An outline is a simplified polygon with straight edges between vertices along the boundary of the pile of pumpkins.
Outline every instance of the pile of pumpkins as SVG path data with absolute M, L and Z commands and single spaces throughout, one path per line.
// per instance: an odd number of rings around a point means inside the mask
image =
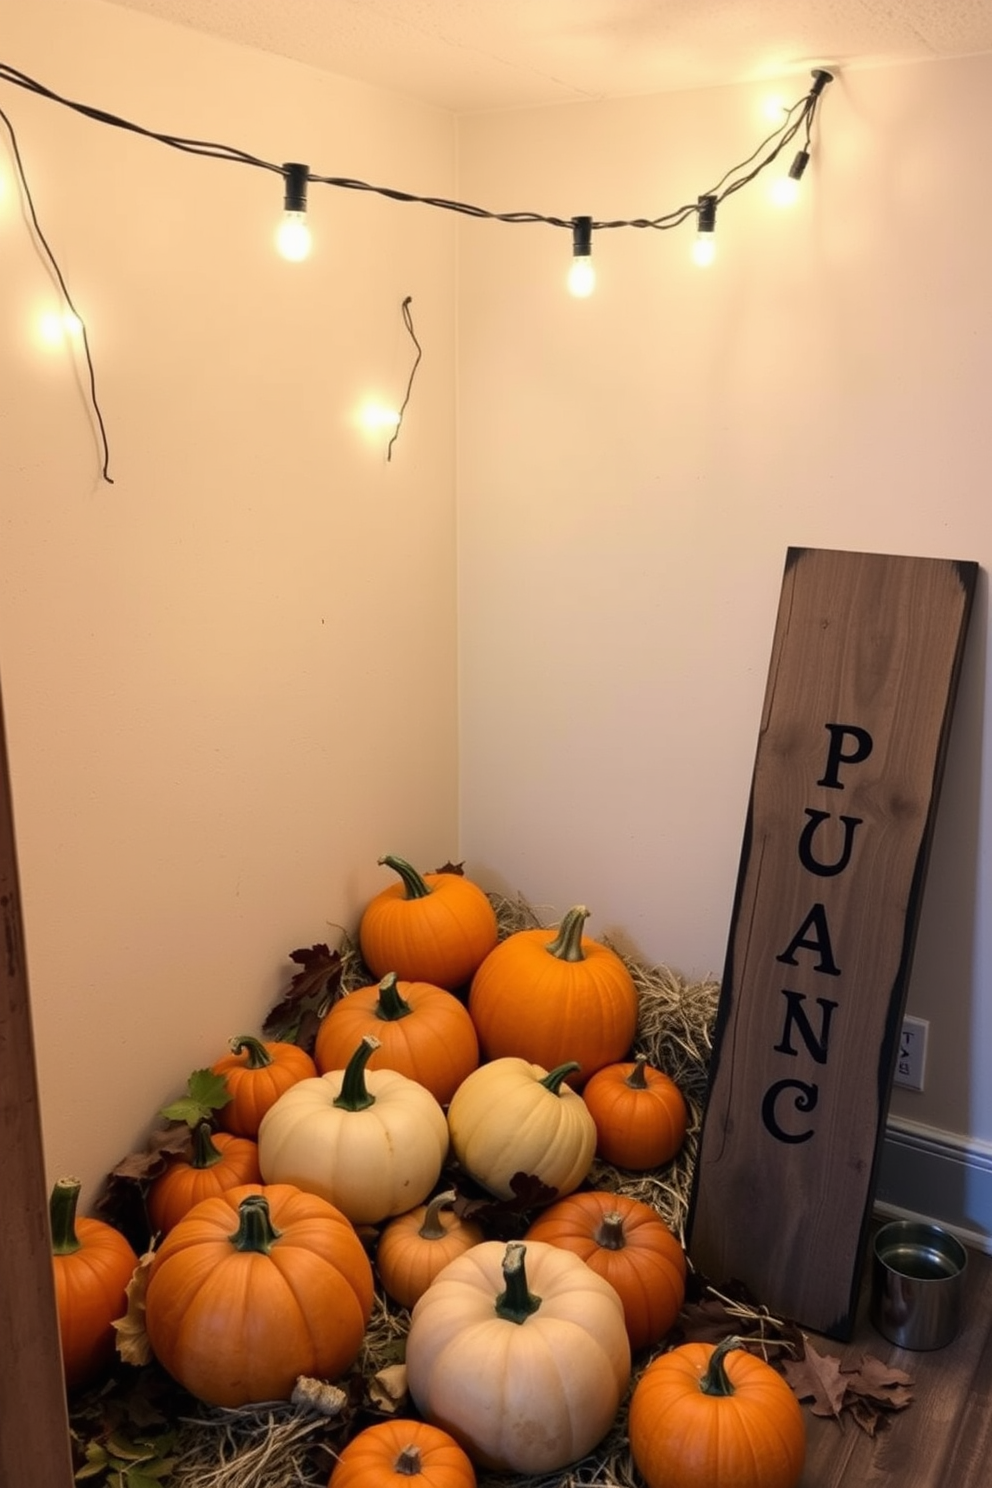
M 225 1078 L 230 1099 L 218 1114 L 219 1131 L 198 1127 L 190 1161 L 173 1160 L 148 1188 L 148 1219 L 162 1237 L 148 1268 L 144 1319 L 151 1348 L 161 1366 L 195 1397 L 221 1408 L 289 1398 L 299 1376 L 340 1380 L 356 1362 L 371 1317 L 376 1285 L 411 1314 L 406 1342 L 407 1386 L 417 1415 L 369 1426 L 344 1446 L 330 1488 L 358 1488 L 404 1476 L 461 1487 L 475 1483 L 475 1467 L 534 1476 L 564 1468 L 590 1453 L 610 1430 L 627 1395 L 630 1455 L 649 1487 L 711 1488 L 716 1482 L 794 1488 L 801 1475 L 806 1439 L 800 1407 L 779 1373 L 729 1340 L 721 1345 L 687 1344 L 649 1358 L 630 1393 L 633 1363 L 664 1342 L 684 1303 L 686 1264 L 682 1247 L 653 1207 L 618 1193 L 583 1187 L 597 1155 L 620 1168 L 641 1172 L 670 1162 L 684 1142 L 687 1107 L 675 1083 L 632 1053 L 639 999 L 627 966 L 608 946 L 582 935 L 587 909 L 572 908 L 556 929 L 519 930 L 499 941 L 495 912 L 483 889 L 457 873 L 420 874 L 401 858 L 385 858 L 400 880 L 370 900 L 360 920 L 361 959 L 378 981 L 335 1000 L 319 1025 L 312 1056 L 296 1044 L 241 1036 L 212 1068 Z M 64 1359 L 70 1390 L 102 1364 L 137 1258 L 120 1233 L 99 1220 L 76 1218 L 78 1185 L 67 1179 L 52 1192 L 52 1230 Z M 510 1199 L 521 1175 L 554 1192 L 519 1241 L 490 1240 L 438 1180 L 449 1160 L 495 1199 Z

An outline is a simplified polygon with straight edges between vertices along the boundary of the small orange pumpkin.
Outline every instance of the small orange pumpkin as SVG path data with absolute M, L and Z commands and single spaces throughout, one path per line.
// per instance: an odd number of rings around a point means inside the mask
M 686 1265 L 683 1248 L 653 1207 L 623 1194 L 598 1190 L 578 1192 L 553 1204 L 531 1224 L 525 1239 L 544 1241 L 572 1251 L 614 1287 L 620 1297 L 632 1352 L 656 1343 L 668 1333 L 676 1321 L 684 1301 Z
M 391 1484 L 398 1488 L 415 1480 L 414 1488 L 476 1488 L 477 1479 L 470 1458 L 449 1434 L 428 1423 L 413 1419 L 393 1418 L 368 1427 L 352 1438 L 342 1450 L 329 1480 L 328 1488 L 387 1488 Z
M 558 929 L 529 929 L 510 934 L 490 952 L 472 979 L 467 1006 L 477 1031 L 484 1060 L 515 1056 L 551 1069 L 568 1059 L 580 1066 L 568 1082 L 578 1089 L 602 1066 L 624 1058 L 633 1042 L 639 1013 L 636 986 L 622 959 L 606 945 L 581 934 L 589 909 L 577 905 L 564 916 Z
M 49 1204 L 54 1281 L 66 1388 L 72 1391 L 89 1384 L 113 1364 L 116 1338 L 113 1322 L 123 1317 L 127 1308 L 127 1287 L 138 1264 L 138 1257 L 124 1236 L 109 1224 L 96 1218 L 76 1217 L 81 1185 L 76 1178 L 61 1178 L 54 1184 Z
M 425 982 L 400 982 L 392 971 L 377 984 L 363 987 L 345 995 L 332 1005 L 318 1027 L 313 1055 L 320 1074 L 345 1067 L 364 1034 L 372 1033 L 380 1043 L 367 1065 L 368 1069 L 391 1068 L 425 1086 L 442 1106 L 447 1105 L 459 1084 L 477 1067 L 480 1058 L 475 1026 L 463 1003 L 448 990 Z
M 374 1291 L 371 1264 L 353 1226 L 339 1210 L 324 1199 L 289 1185 L 246 1185 L 201 1201 L 170 1231 L 151 1261 L 146 1296 L 146 1328 L 151 1347 L 161 1366 L 189 1392 L 210 1405 L 233 1407 L 275 1399 L 288 1399 L 299 1374 L 330 1380 L 341 1377 L 357 1357 L 372 1310 Z
M 166 1234 L 200 1200 L 244 1184 L 261 1182 L 257 1142 L 223 1132 L 212 1134 L 209 1123 L 205 1121 L 196 1126 L 193 1136 L 192 1152 L 189 1159 L 174 1159 L 150 1184 L 146 1200 L 147 1214 L 152 1231 Z
M 317 1070 L 313 1059 L 299 1045 L 281 1041 L 262 1041 L 250 1035 L 242 1035 L 230 1040 L 231 1053 L 214 1062 L 212 1072 L 225 1078 L 230 1099 L 218 1112 L 217 1121 L 223 1130 L 237 1136 L 256 1139 L 262 1118 L 283 1092 L 301 1079 L 316 1077 Z
M 583 1096 L 597 1126 L 597 1153 L 603 1160 L 626 1170 L 640 1172 L 667 1164 L 678 1154 L 684 1142 L 687 1124 L 686 1103 L 677 1085 L 663 1072 L 648 1065 L 646 1056 L 638 1055 L 634 1061 L 612 1064 L 597 1071 L 583 1088 Z
M 497 944 L 498 930 L 495 912 L 484 890 L 463 875 L 449 872 L 420 874 L 407 861 L 389 854 L 378 860 L 398 873 L 401 881 L 380 892 L 367 905 L 360 920 L 359 939 L 362 957 L 374 976 L 381 978 L 391 971 L 404 980 L 426 982 L 452 991 L 467 984 L 489 951 Z
M 411 1309 L 439 1272 L 454 1258 L 486 1238 L 480 1226 L 455 1214 L 451 1208 L 458 1196 L 453 1189 L 437 1194 L 430 1202 L 392 1220 L 383 1229 L 376 1252 L 376 1266 L 384 1289 L 400 1306 Z
M 732 1483 L 735 1488 L 797 1488 L 802 1475 L 805 1455 L 805 1426 L 801 1409 L 790 1387 L 774 1368 L 759 1357 L 743 1352 L 742 1340 L 731 1336 L 719 1344 L 687 1343 L 653 1359 L 635 1385 L 628 1411 L 628 1434 L 633 1461 L 649 1488 L 712 1488 L 715 1484 Z

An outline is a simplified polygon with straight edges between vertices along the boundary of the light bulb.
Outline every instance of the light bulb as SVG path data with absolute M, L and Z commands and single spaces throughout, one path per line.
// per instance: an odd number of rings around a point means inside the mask
M 575 297 L 581 298 L 588 297 L 593 291 L 595 287 L 595 271 L 590 255 L 583 255 L 573 258 L 568 272 L 567 281 L 569 292 Z
M 800 192 L 800 182 L 810 159 L 809 152 L 803 149 L 796 154 L 786 177 L 780 178 L 773 183 L 771 190 L 772 199 L 777 205 L 786 206 L 794 204 L 798 199 Z
M 47 345 L 54 346 L 61 344 L 71 337 L 80 335 L 82 330 L 82 321 L 72 310 L 65 309 L 61 311 L 46 311 L 39 317 L 38 328 L 41 338 Z
M 359 414 L 361 425 L 369 432 L 375 432 L 386 429 L 394 429 L 398 427 L 400 422 L 400 415 L 397 410 L 380 403 L 372 401 L 365 404 Z
M 716 255 L 716 246 L 713 232 L 698 234 L 693 245 L 692 252 L 693 262 L 700 267 L 707 267 L 714 262 Z
M 592 218 L 588 216 L 577 216 L 572 219 L 573 240 L 572 259 L 567 278 L 568 289 L 573 296 L 582 298 L 587 297 L 592 293 L 595 286 L 595 272 L 591 256 Z
M 281 255 L 289 261 L 297 262 L 307 258 L 311 248 L 311 236 L 306 213 L 306 201 L 309 170 L 307 165 L 291 162 L 283 165 L 285 180 L 284 211 L 276 235 L 277 248 Z

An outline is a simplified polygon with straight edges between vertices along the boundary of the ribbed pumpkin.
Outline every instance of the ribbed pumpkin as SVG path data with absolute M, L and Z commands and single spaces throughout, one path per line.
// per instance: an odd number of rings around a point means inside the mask
M 472 1178 L 497 1197 L 507 1199 L 513 1196 L 512 1180 L 517 1173 L 535 1177 L 562 1196 L 572 1192 L 587 1176 L 595 1154 L 596 1126 L 582 1098 L 564 1082 L 577 1066 L 569 1061 L 550 1071 L 523 1059 L 506 1057 L 481 1065 L 459 1086 L 448 1108 L 448 1125 L 453 1153 Z
M 413 1309 L 406 1345 L 407 1378 L 411 1396 L 423 1416 L 455 1437 L 475 1462 L 495 1470 L 536 1475 L 555 1471 L 589 1453 L 612 1427 L 630 1377 L 630 1352 L 620 1301 L 614 1289 L 576 1256 L 553 1245 L 486 1242 L 465 1252 L 442 1271 Z
M 684 1302 L 686 1265 L 683 1249 L 655 1209 L 645 1203 L 619 1193 L 595 1190 L 575 1193 L 551 1205 L 537 1217 L 528 1230 L 526 1241 L 538 1240 L 563 1247 L 577 1255 L 615 1288 L 621 1300 L 632 1351 L 636 1352 L 660 1341 L 672 1329 Z
M 404 1308 L 412 1308 L 440 1271 L 454 1258 L 486 1238 L 480 1226 L 455 1214 L 451 1208 L 457 1197 L 456 1190 L 445 1190 L 429 1202 L 391 1220 L 383 1229 L 376 1251 L 376 1268 L 385 1291 Z
M 200 1122 L 193 1133 L 192 1153 L 189 1159 L 173 1159 L 149 1186 L 146 1201 L 147 1214 L 152 1231 L 165 1234 L 200 1200 L 242 1185 L 261 1182 L 257 1142 L 223 1132 L 212 1134 L 209 1122 Z
M 638 1055 L 634 1061 L 611 1064 L 597 1071 L 583 1088 L 583 1096 L 597 1126 L 597 1151 L 602 1160 L 627 1170 L 640 1172 L 667 1164 L 678 1154 L 684 1142 L 687 1124 L 687 1107 L 681 1092 L 673 1080 L 663 1072 L 648 1065 L 646 1056 Z
M 453 991 L 467 984 L 489 951 L 496 945 L 498 933 L 495 912 L 482 888 L 458 873 L 420 873 L 403 859 L 388 854 L 378 861 L 398 873 L 401 881 L 380 892 L 367 905 L 360 920 L 359 941 L 364 962 L 378 979 L 393 971 L 402 980 L 426 982 Z
M 470 1459 L 449 1434 L 426 1422 L 395 1417 L 367 1427 L 350 1440 L 339 1454 L 338 1461 L 330 1476 L 328 1488 L 403 1488 L 476 1488 L 476 1476 Z
M 71 1392 L 93 1382 L 113 1364 L 115 1349 L 114 1321 L 123 1317 L 127 1308 L 127 1287 L 139 1262 L 136 1254 L 123 1235 L 107 1223 L 96 1218 L 76 1217 L 81 1185 L 76 1178 L 61 1178 L 53 1185 L 49 1206 L 54 1281 L 66 1388 Z
M 395 1070 L 425 1086 L 442 1106 L 449 1102 L 456 1088 L 479 1063 L 479 1047 L 474 1025 L 463 1003 L 453 993 L 429 983 L 401 981 L 391 971 L 376 985 L 362 987 L 334 1002 L 318 1027 L 313 1055 L 320 1074 L 345 1066 L 364 1034 L 373 1033 L 380 1045 L 368 1060 L 368 1069 L 387 1068 Z
M 188 1391 L 210 1405 L 230 1407 L 289 1397 L 299 1374 L 333 1381 L 345 1373 L 357 1357 L 373 1306 L 372 1266 L 354 1229 L 342 1213 L 321 1198 L 288 1185 L 247 1185 L 201 1201 L 172 1229 L 152 1259 L 146 1295 L 146 1327 L 151 1348 L 164 1369 Z
M 805 1428 L 801 1408 L 785 1380 L 764 1360 L 742 1351 L 741 1339 L 730 1337 L 719 1344 L 687 1343 L 657 1357 L 649 1364 L 634 1388 L 628 1412 L 628 1432 L 633 1461 L 649 1488 L 712 1488 L 723 1483 L 738 1488 L 797 1488 L 804 1468 Z
M 578 905 L 565 914 L 558 929 L 530 929 L 512 933 L 490 952 L 472 979 L 467 1006 L 477 1030 L 483 1059 L 517 1056 L 551 1069 L 567 1059 L 578 1063 L 570 1083 L 578 1089 L 597 1069 L 626 1057 L 635 1036 L 638 1013 L 636 985 L 621 958 L 607 946 L 581 933 L 589 911 Z
M 308 1053 L 298 1045 L 283 1041 L 262 1041 L 250 1035 L 242 1035 L 230 1040 L 231 1053 L 218 1060 L 212 1067 L 213 1072 L 224 1077 L 231 1098 L 218 1112 L 218 1123 L 222 1129 L 234 1135 L 256 1139 L 262 1118 L 283 1092 L 301 1079 L 317 1077 L 317 1067 Z
M 259 1130 L 259 1162 L 265 1183 L 289 1183 L 321 1196 L 342 1210 L 354 1224 L 377 1224 L 422 1202 L 435 1186 L 448 1150 L 448 1129 L 441 1106 L 423 1086 L 392 1069 L 366 1070 L 365 1066 L 379 1041 L 365 1034 L 346 1067 L 294 1085 L 281 1096 L 264 1117 Z

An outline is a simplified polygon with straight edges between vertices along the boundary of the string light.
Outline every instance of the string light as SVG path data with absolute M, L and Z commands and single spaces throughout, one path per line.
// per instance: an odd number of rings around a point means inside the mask
M 282 257 L 291 262 L 299 262 L 308 257 L 312 246 L 311 232 L 307 219 L 307 185 L 310 171 L 307 165 L 289 162 L 283 166 L 285 177 L 284 210 L 276 234 L 277 247 Z
M 587 216 L 578 216 L 573 219 L 573 255 L 567 278 L 568 291 L 576 298 L 587 298 L 595 289 L 595 270 L 591 255 L 592 217 Z
M 696 238 L 692 250 L 693 261 L 700 267 L 706 267 L 713 263 L 716 255 L 715 228 L 717 197 L 713 194 L 706 194 L 699 198 L 697 206 L 698 221 Z
M 797 201 L 799 194 L 799 184 L 810 158 L 809 150 L 803 149 L 796 154 L 787 176 L 778 178 L 772 185 L 771 193 L 773 201 L 779 206 L 789 206 Z

